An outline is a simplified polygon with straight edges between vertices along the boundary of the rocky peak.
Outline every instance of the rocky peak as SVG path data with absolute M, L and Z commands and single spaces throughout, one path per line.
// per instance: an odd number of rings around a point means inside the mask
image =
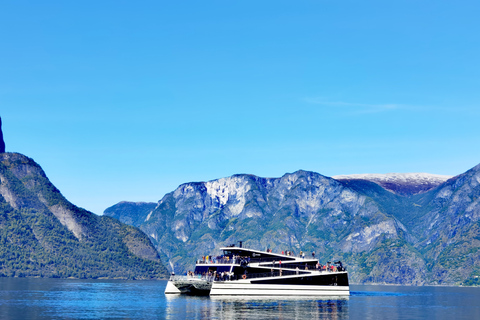
M 2 125 L 1 116 L 0 119 L 0 153 L 5 153 L 5 143 L 3 138 L 2 127 L 1 129 Z

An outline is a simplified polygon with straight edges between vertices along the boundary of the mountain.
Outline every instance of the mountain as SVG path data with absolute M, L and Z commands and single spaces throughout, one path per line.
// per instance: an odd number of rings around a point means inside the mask
M 478 276 L 480 276 L 480 164 L 465 173 L 449 180 L 440 186 L 431 193 L 431 198 L 418 213 L 410 217 L 405 222 L 410 228 L 417 240 L 416 245 L 430 263 L 429 267 L 432 271 L 433 279 L 441 282 L 445 279 L 451 279 L 457 283 L 463 281 L 467 284 L 472 283 L 478 284 Z
M 314 250 L 322 262 L 341 259 L 349 268 L 352 283 L 379 283 L 421 285 L 428 284 L 465 285 L 478 284 L 480 273 L 480 165 L 457 177 L 420 174 L 367 175 L 330 178 L 313 172 L 302 171 L 286 174 L 280 178 L 263 178 L 251 175 L 238 175 L 206 182 L 186 183 L 164 196 L 158 203 L 140 204 L 122 202 L 107 209 L 104 214 L 128 220 L 149 235 L 164 261 L 168 261 L 170 269 L 180 274 L 194 267 L 195 258 L 208 254 L 219 254 L 218 247 L 243 240 L 246 246 L 261 249 L 270 248 L 277 252 L 288 250 L 310 252 Z
M 168 272 L 163 265 L 159 256 L 148 237 L 136 227 L 124 224 L 113 218 L 95 215 L 68 202 L 48 179 L 41 167 L 28 157 L 17 153 L 0 153 L 0 276 L 19 277 L 33 276 L 38 277 L 50 277 L 148 279 L 165 278 Z
M 358 180 L 364 180 L 373 182 L 396 194 L 408 196 L 409 195 L 424 193 L 440 185 L 452 177 L 452 176 L 428 174 L 426 173 L 390 173 L 386 174 L 364 174 L 342 175 L 331 177 L 337 180 L 343 181 Z
M 136 202 L 121 202 L 114 207 L 109 208 L 104 211 L 104 215 L 117 219 L 121 222 L 130 225 L 135 225 L 133 226 L 141 225 L 147 217 L 150 212 L 156 208 L 157 203 Z

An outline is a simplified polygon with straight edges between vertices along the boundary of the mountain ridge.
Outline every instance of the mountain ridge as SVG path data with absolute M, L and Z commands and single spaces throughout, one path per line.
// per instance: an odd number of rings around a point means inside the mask
M 376 183 L 391 192 L 405 196 L 424 193 L 440 185 L 453 177 L 453 176 L 442 175 L 423 173 L 389 173 L 385 174 L 362 174 L 340 175 L 331 178 L 342 181 L 349 180 L 367 180 Z
M 314 172 L 300 170 L 277 178 L 264 178 L 251 175 L 235 175 L 205 182 L 185 183 L 166 195 L 158 202 L 153 210 L 143 215 L 144 221 L 136 225 L 151 237 L 161 256 L 175 272 L 184 272 L 193 266 L 195 257 L 215 252 L 219 246 L 243 240 L 246 246 L 262 249 L 269 248 L 274 250 L 315 251 L 321 259 L 342 259 L 350 267 L 352 282 L 360 283 L 423 284 L 469 284 L 479 271 L 478 264 L 480 259 L 477 242 L 473 241 L 464 245 L 462 251 L 454 246 L 465 239 L 458 235 L 448 248 L 440 239 L 448 239 L 450 232 L 447 225 L 434 217 L 440 212 L 447 212 L 445 219 L 460 225 L 462 234 L 467 234 L 476 239 L 478 216 L 468 221 L 461 217 L 466 208 L 454 208 L 455 201 L 441 201 L 444 188 L 456 184 L 458 189 L 476 179 L 474 175 L 459 175 L 420 193 L 394 193 L 375 182 L 359 179 L 333 179 Z M 468 252 L 470 265 L 452 268 L 448 259 L 441 259 L 448 252 L 454 253 L 453 260 Z M 122 204 L 117 204 L 107 209 L 105 214 L 118 217 Z M 480 190 L 470 188 L 462 193 L 462 197 L 480 194 Z M 424 228 L 426 222 L 437 222 L 441 229 Z M 480 210 L 474 205 L 469 207 L 477 215 Z M 426 242 L 432 245 L 425 247 Z

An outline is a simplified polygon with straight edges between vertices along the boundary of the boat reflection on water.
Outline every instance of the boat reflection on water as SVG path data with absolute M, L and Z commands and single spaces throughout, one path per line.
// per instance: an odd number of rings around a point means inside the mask
M 200 297 L 180 295 L 166 295 L 167 303 L 167 318 L 178 318 L 185 317 L 199 319 L 209 319 L 213 318 L 228 319 L 308 319 L 317 318 L 337 320 L 337 319 L 349 319 L 349 309 L 348 307 L 349 297 L 328 296 L 320 297 L 268 297 L 270 296 L 254 297 L 216 296 L 204 297 Z
M 225 317 L 235 319 L 241 318 L 264 319 L 289 319 L 293 318 L 306 319 L 313 319 L 317 318 L 328 319 L 348 319 L 348 303 L 349 297 L 323 297 L 320 299 L 317 297 L 291 297 L 278 299 L 280 297 L 215 297 L 209 297 L 216 304 L 214 309 L 217 313 L 212 316 Z
M 213 311 L 211 307 L 211 302 L 208 296 L 201 296 L 179 295 L 164 295 L 166 302 L 164 319 L 182 319 L 180 320 L 188 319 L 212 319 Z

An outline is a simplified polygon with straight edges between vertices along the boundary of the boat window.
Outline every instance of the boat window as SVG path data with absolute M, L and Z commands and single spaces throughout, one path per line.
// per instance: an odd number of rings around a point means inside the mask
M 207 273 L 208 271 L 208 266 L 196 266 L 195 271 L 196 274 L 200 274 Z
M 218 267 L 217 268 L 217 273 L 224 272 L 229 272 L 231 267 L 229 266 L 220 266 Z

